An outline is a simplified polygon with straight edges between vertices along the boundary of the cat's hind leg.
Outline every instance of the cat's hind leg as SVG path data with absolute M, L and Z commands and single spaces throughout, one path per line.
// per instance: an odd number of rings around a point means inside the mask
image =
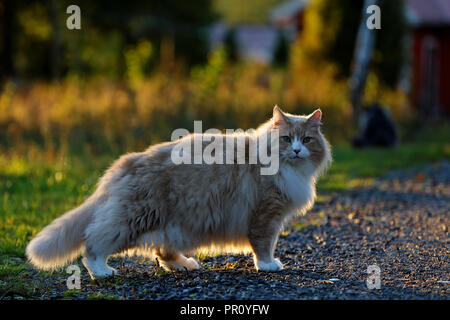
M 181 254 L 181 253 L 163 249 L 160 248 L 156 250 L 156 254 L 159 259 L 158 260 L 161 266 L 166 270 L 171 270 L 186 271 L 199 269 L 200 267 L 197 261 L 193 258 L 188 258 Z
M 94 239 L 88 238 L 86 242 L 86 249 L 85 256 L 82 260 L 83 265 L 85 266 L 89 273 L 92 279 L 109 277 L 114 275 L 118 275 L 119 273 L 117 270 L 107 265 L 107 261 L 109 256 L 117 252 L 116 247 L 111 245 L 109 246 L 103 246 L 96 243 Z
M 101 220 L 99 219 L 87 227 L 86 231 L 85 252 L 85 256 L 82 261 L 89 273 L 92 279 L 107 277 L 119 274 L 117 270 L 107 265 L 107 261 L 110 256 L 120 252 L 127 248 L 126 235 L 127 235 L 126 228 L 113 219 L 107 220 Z
M 87 256 L 82 259 L 83 266 L 84 265 L 88 271 L 89 274 L 92 279 L 99 278 L 103 278 L 119 274 L 117 270 L 107 265 L 107 258 L 98 256 L 94 258 Z

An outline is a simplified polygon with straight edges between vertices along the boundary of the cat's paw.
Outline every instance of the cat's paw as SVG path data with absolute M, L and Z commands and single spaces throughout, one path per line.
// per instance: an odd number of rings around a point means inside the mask
M 192 258 L 188 258 L 185 263 L 186 264 L 186 268 L 188 268 L 188 270 L 195 270 L 200 269 L 200 265 L 199 264 L 195 259 L 191 257 Z
M 96 261 L 88 260 L 85 256 L 82 260 L 82 264 L 84 265 L 88 272 L 92 280 L 93 279 L 105 278 L 109 277 L 114 276 L 119 274 L 119 271 L 107 265 L 106 262 L 100 261 Z
M 283 269 L 283 266 L 281 262 L 277 259 L 273 259 L 273 260 L 269 262 L 257 261 L 256 266 L 257 270 L 259 270 L 267 272 L 274 272 L 279 271 Z
M 182 256 L 177 259 L 178 260 L 167 261 L 161 260 L 160 263 L 162 267 L 166 270 L 177 271 L 185 271 L 196 270 L 200 268 L 200 266 L 198 262 L 193 258 L 187 258 L 183 256 Z

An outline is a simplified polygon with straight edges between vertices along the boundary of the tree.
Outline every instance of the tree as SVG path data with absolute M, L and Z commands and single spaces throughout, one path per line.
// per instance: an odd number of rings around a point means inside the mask
M 277 38 L 277 42 L 274 49 L 273 60 L 273 65 L 277 67 L 285 67 L 287 64 L 289 60 L 289 43 L 283 30 L 279 30 L 278 33 Z
M 188 65 L 205 62 L 208 51 L 207 34 L 207 28 L 218 16 L 214 11 L 210 0 L 185 1 L 171 0 L 160 1 L 156 0 L 142 1 L 138 0 L 118 1 L 103 0 L 91 1 L 81 1 L 80 8 L 88 8 L 87 14 L 93 24 L 104 32 L 118 31 L 124 35 L 125 44 L 134 44 L 142 39 L 150 40 L 154 46 L 156 56 L 160 55 L 159 46 L 169 37 L 174 44 L 175 56 L 182 57 Z
M 307 61 L 318 63 L 326 62 L 334 64 L 337 68 L 339 77 L 348 77 L 350 73 L 357 32 L 361 19 L 363 0 L 335 0 L 331 1 L 325 0 L 313 0 L 305 15 L 305 27 L 298 45 L 301 53 Z M 406 26 L 404 12 L 403 0 L 381 0 L 378 5 L 381 9 L 381 29 L 377 31 L 374 52 L 371 62 L 371 70 L 377 74 L 384 85 L 396 86 L 404 60 L 403 40 L 406 32 Z
M 60 8 L 56 0 L 49 0 L 50 16 L 51 26 L 52 30 L 51 41 L 51 72 L 53 80 L 59 80 L 61 76 L 61 39 L 60 30 L 61 26 L 58 17 L 59 17 L 58 13 Z
M 0 43 L 0 57 L 2 61 L 0 65 L 0 82 L 2 76 L 9 77 L 13 76 L 14 72 L 13 57 L 13 23 L 14 1 L 10 0 L 5 0 L 0 2 L 0 39 L 3 39 Z
M 355 41 L 361 14 L 362 0 L 348 1 L 350 0 L 313 0 L 310 5 L 305 14 L 305 22 L 304 29 L 299 44 L 301 52 L 307 60 L 315 63 L 328 62 L 332 63 L 337 66 L 338 74 L 345 77 L 349 76 Z
M 404 44 L 404 38 L 407 32 L 407 24 L 405 14 L 405 9 L 403 0 L 379 0 L 381 12 L 381 29 L 377 31 L 377 35 L 372 62 L 373 71 L 376 73 L 383 84 L 391 87 L 395 87 L 399 80 L 404 63 L 406 54 Z
M 161 43 L 167 43 L 167 39 L 173 42 L 174 56 L 189 66 L 205 62 L 208 51 L 207 28 L 217 17 L 212 7 L 212 0 L 183 1 L 171 0 L 160 1 L 156 0 L 141 1 L 137 0 L 118 1 L 102 0 L 91 1 L 87 0 L 79 0 L 75 3 L 81 8 L 82 30 L 69 30 L 64 26 L 67 18 L 66 8 L 74 2 L 67 0 L 0 0 L 0 54 L 2 61 L 0 68 L 1 76 L 15 74 L 20 77 L 37 78 L 59 78 L 70 72 L 85 75 L 94 74 L 99 75 L 103 72 L 107 75 L 123 75 L 125 68 L 123 52 L 129 45 L 133 46 L 143 40 L 150 41 L 154 50 L 154 60 L 159 61 Z
M 235 24 L 248 23 L 254 24 L 269 23 L 269 12 L 277 5 L 286 1 L 287 0 L 247 0 L 244 2 L 241 0 L 213 0 L 213 5 L 216 11 L 220 14 L 222 19 L 228 24 L 235 25 Z
M 230 28 L 226 33 L 224 41 L 224 46 L 226 50 L 228 60 L 232 62 L 237 62 L 239 59 L 239 53 L 238 48 L 237 37 L 236 32 L 234 28 Z
M 364 14 L 369 6 L 377 4 L 377 0 L 364 0 L 364 3 L 361 21 L 359 27 L 356 41 L 356 45 L 353 57 L 352 72 L 350 79 L 351 98 L 351 102 L 353 110 L 353 115 L 355 123 L 356 123 L 359 117 L 359 112 L 361 100 L 363 95 L 369 67 L 369 64 L 372 57 L 376 33 L 377 29 L 370 30 L 367 26 Z

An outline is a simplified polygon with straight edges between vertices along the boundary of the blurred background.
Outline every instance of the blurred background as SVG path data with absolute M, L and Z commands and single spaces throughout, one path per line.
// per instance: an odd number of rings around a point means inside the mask
M 67 155 L 117 155 L 124 152 L 144 150 L 149 144 L 169 140 L 171 132 L 178 127 L 193 129 L 193 120 L 203 120 L 203 128 L 253 128 L 270 117 L 274 104 L 291 113 L 307 113 L 318 107 L 324 111 L 324 130 L 333 145 L 349 146 L 362 129 L 358 120 L 365 107 L 377 104 L 387 111 L 386 116 L 395 122 L 394 145 L 412 143 L 425 136 L 444 141 L 449 137 L 448 115 L 450 106 L 450 0 L 382 0 L 375 2 L 381 9 L 381 29 L 368 32 L 358 32 L 370 14 L 363 15 L 364 0 L 246 0 L 146 1 L 0 0 L 0 149 L 3 155 L 44 155 L 49 159 Z M 66 8 L 74 3 L 81 8 L 81 30 L 68 30 Z M 356 49 L 358 40 L 365 41 L 368 36 L 373 44 L 370 48 Z M 365 51 L 367 62 L 355 60 L 358 50 Z
M 387 260 L 386 269 L 394 261 L 404 273 L 391 273 L 405 297 L 422 287 L 421 282 L 428 284 L 446 278 L 444 261 L 438 262 L 447 238 L 446 214 L 450 153 L 450 0 L 123 0 L 0 0 L 0 297 L 52 297 L 56 291 L 49 286 L 55 278 L 42 271 L 37 278 L 26 261 L 25 248 L 31 238 L 56 217 L 80 204 L 94 191 L 98 179 L 116 158 L 126 152 L 145 150 L 149 145 L 170 139 L 173 129 L 185 128 L 192 132 L 194 120 L 203 120 L 203 129 L 252 129 L 271 117 L 274 104 L 294 114 L 307 114 L 320 107 L 323 112 L 323 130 L 332 146 L 333 164 L 318 183 L 318 197 L 311 215 L 295 218 L 292 225 L 297 230 L 313 225 L 330 225 L 315 234 L 311 243 L 327 255 L 326 259 L 313 255 L 319 267 L 327 265 L 327 270 L 337 270 L 331 253 L 340 255 L 338 238 L 345 242 L 342 246 L 351 264 L 341 266 L 348 272 L 358 274 L 356 261 Z M 368 30 L 366 22 L 374 13 L 365 11 L 372 3 L 380 7 L 380 29 Z M 80 7 L 80 29 L 67 29 L 67 21 L 76 24 L 71 5 Z M 413 169 L 411 178 L 404 180 L 392 170 Z M 103 294 L 103 283 L 93 298 L 112 298 Z M 377 182 L 379 177 L 386 177 L 393 187 Z M 66 275 L 61 273 L 57 286 L 62 288 Z M 347 249 L 347 241 L 357 243 L 355 249 Z M 423 264 L 424 259 L 443 270 Z M 70 298 L 75 291 L 69 290 L 63 295 Z M 363 300 L 368 297 L 364 285 Z M 426 279 L 418 281 L 420 272 Z M 410 278 L 409 287 L 403 281 Z

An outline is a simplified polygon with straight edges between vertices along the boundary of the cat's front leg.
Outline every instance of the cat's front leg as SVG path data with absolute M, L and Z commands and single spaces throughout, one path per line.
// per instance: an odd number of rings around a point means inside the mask
M 273 249 L 269 249 L 274 247 L 271 241 L 267 241 L 267 243 L 262 243 L 258 245 L 252 245 L 254 253 L 254 257 L 256 269 L 267 272 L 274 272 L 282 270 L 283 266 L 279 259 L 273 258 Z
M 253 250 L 256 269 L 259 270 L 269 272 L 274 272 L 282 270 L 283 266 L 279 259 L 275 259 L 273 255 L 278 238 L 278 235 L 282 224 L 278 221 L 277 216 L 270 216 L 270 214 L 262 214 L 252 219 L 249 229 L 249 241 Z
M 280 259 L 275 259 L 271 258 L 273 259 L 269 262 L 268 263 L 263 261 L 257 260 L 256 265 L 257 270 L 259 270 L 267 272 L 274 272 L 279 271 L 283 269 L 283 264 L 278 260 Z

